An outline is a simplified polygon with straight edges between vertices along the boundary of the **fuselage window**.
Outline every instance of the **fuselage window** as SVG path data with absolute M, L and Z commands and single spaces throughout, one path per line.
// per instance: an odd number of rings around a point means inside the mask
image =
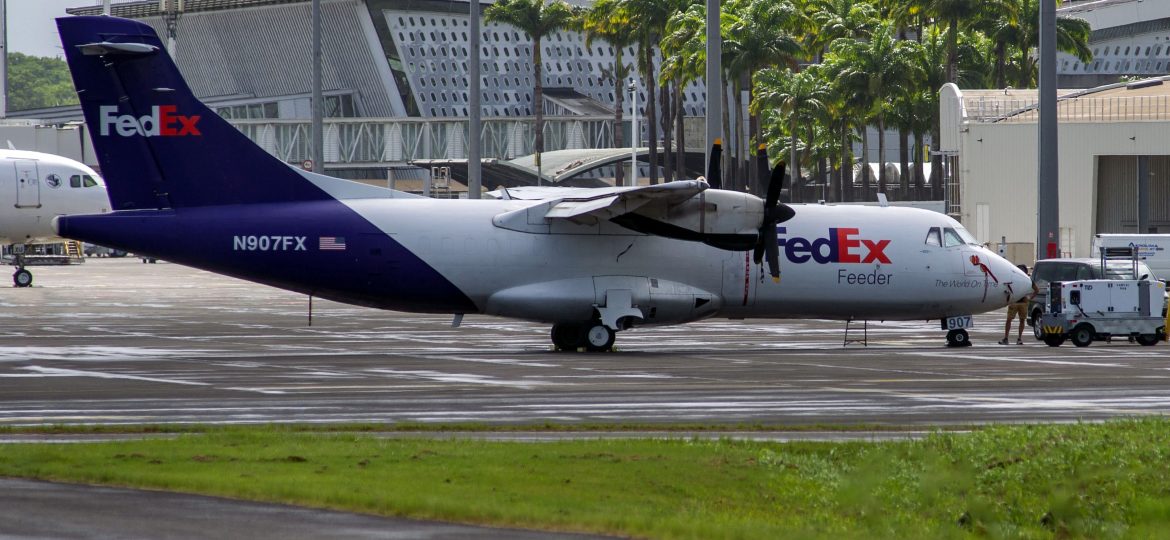
M 82 186 L 81 179 L 81 175 L 72 175 L 70 178 L 70 188 L 78 188 Z
M 925 241 L 926 245 L 937 246 L 942 246 L 941 242 L 940 229 L 937 227 L 932 227 L 928 232 Z
M 962 245 L 965 243 L 959 234 L 954 230 L 950 228 L 946 228 L 944 231 L 944 247 L 952 247 Z

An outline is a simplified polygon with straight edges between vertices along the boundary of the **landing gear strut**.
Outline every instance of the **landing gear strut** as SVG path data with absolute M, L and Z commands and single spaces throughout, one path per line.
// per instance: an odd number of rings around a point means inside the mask
M 574 351 L 583 348 L 590 352 L 602 352 L 611 350 L 616 337 L 616 332 L 597 321 L 592 321 L 587 323 L 558 323 L 553 326 L 551 332 L 551 338 L 556 349 L 560 351 Z
M 964 329 L 949 330 L 946 338 L 948 347 L 966 347 L 971 345 L 971 344 L 968 332 Z

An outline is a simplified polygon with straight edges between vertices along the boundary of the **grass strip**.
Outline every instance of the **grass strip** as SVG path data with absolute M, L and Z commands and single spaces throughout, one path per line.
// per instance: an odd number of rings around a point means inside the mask
M 1079 424 L 991 426 L 971 433 L 938 433 L 916 441 L 824 443 L 769 443 L 723 440 L 592 440 L 527 443 L 423 439 L 387 440 L 357 433 L 297 432 L 282 426 L 232 427 L 171 439 L 57 445 L 21 444 L 0 446 L 0 475 L 170 490 L 423 519 L 664 538 L 960 538 L 972 537 L 1081 538 L 1162 537 L 1170 525 L 1170 419 L 1150 418 Z
M 526 432 L 575 433 L 600 431 L 617 432 L 700 432 L 709 433 L 732 432 L 880 432 L 938 430 L 972 430 L 980 427 L 970 425 L 934 426 L 883 424 L 758 424 L 616 423 L 539 423 L 533 424 L 443 423 L 404 423 L 340 423 L 334 424 L 302 423 L 256 424 L 270 429 L 306 433 L 382 433 L 405 432 L 440 433 L 453 432 Z M 55 425 L 0 426 L 0 434 L 113 434 L 174 433 L 178 434 L 209 433 L 235 429 L 238 425 L 208 424 L 53 424 Z

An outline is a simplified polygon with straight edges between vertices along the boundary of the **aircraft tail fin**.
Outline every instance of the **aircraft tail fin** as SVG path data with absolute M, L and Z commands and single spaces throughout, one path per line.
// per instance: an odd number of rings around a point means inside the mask
M 66 56 L 114 210 L 173 208 L 215 205 L 324 200 L 332 198 L 321 185 L 327 177 L 300 172 L 270 155 L 200 102 L 188 86 L 154 30 L 142 22 L 103 16 L 91 17 L 67 17 L 56 19 Z M 364 185 L 334 179 L 355 186 L 355 191 L 370 196 Z

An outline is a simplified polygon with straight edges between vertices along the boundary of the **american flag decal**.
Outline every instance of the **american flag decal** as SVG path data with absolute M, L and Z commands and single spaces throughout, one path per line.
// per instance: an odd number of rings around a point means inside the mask
M 329 250 L 344 251 L 346 248 L 346 241 L 344 237 L 319 237 L 319 250 Z

